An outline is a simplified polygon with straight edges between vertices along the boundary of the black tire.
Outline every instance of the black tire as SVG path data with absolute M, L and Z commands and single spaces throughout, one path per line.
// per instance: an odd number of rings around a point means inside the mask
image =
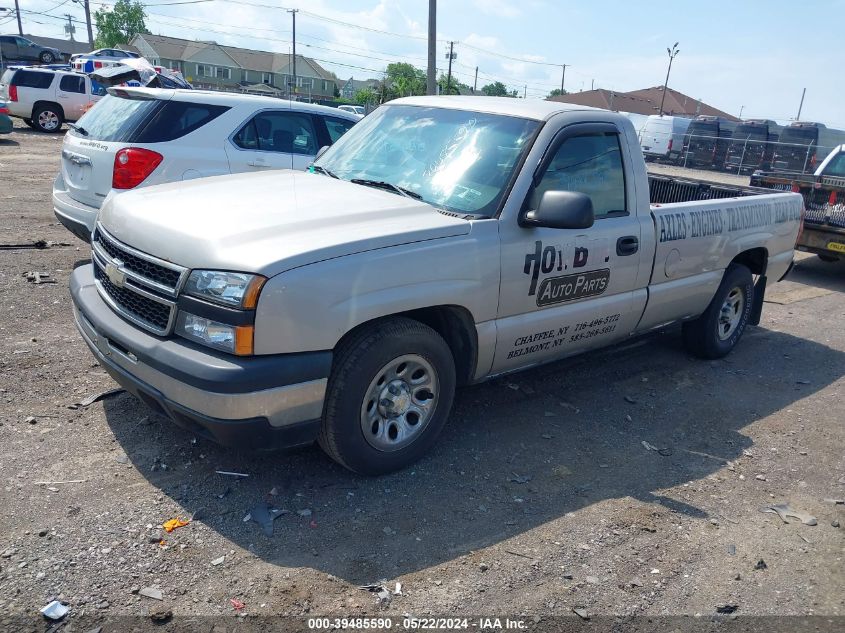
M 706 359 L 716 359 L 724 357 L 736 346 L 744 331 L 751 313 L 754 300 L 754 281 L 749 268 L 739 264 L 730 264 L 718 289 L 707 309 L 699 318 L 682 324 L 683 338 L 686 349 L 695 356 Z M 729 298 L 735 291 L 741 296 L 742 304 L 734 313 L 738 318 L 735 325 L 729 326 L 720 320 L 723 310 Z
M 35 125 L 32 119 L 26 118 L 22 118 L 23 122 L 29 127 L 35 129 Z
M 42 51 L 39 56 L 40 61 L 44 64 L 52 64 L 55 60 L 55 56 L 52 52 L 48 51 Z
M 817 254 L 818 258 L 822 261 L 828 263 L 834 263 L 839 261 L 839 258 L 835 256 L 823 254 Z
M 397 317 L 375 322 L 349 337 L 336 350 L 332 373 L 329 380 L 318 444 L 335 461 L 354 472 L 366 475 L 380 475 L 404 468 L 416 461 L 432 447 L 446 422 L 451 408 L 456 384 L 454 359 L 447 344 L 437 332 L 422 323 L 406 318 Z M 407 445 L 396 450 L 380 450 L 371 444 L 363 429 L 362 418 L 365 401 L 371 386 L 384 377 L 378 375 L 386 366 L 406 355 L 416 355 L 427 362 L 432 368 L 437 380 L 436 399 L 430 414 L 416 438 Z
M 32 120 L 34 129 L 47 133 L 56 133 L 60 132 L 64 121 L 64 117 L 61 108 L 51 104 L 45 104 L 34 109 Z M 48 116 L 50 123 L 44 122 L 44 116 Z M 54 123 L 55 127 L 52 126 Z

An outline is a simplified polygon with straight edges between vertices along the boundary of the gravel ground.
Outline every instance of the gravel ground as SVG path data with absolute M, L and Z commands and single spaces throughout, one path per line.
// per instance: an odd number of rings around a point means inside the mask
M 684 354 L 677 330 L 460 391 L 450 423 L 433 453 L 410 470 L 378 479 L 359 478 L 332 463 L 316 447 L 289 454 L 240 454 L 195 438 L 152 414 L 129 395 L 118 394 L 87 406 L 76 406 L 83 398 L 116 387 L 86 349 L 74 326 L 67 286 L 70 270 L 88 259 L 88 248 L 55 222 L 50 205 L 50 185 L 58 166 L 61 139 L 20 128 L 0 140 L 0 204 L 4 244 L 56 241 L 50 249 L 0 249 L 0 311 L 0 478 L 5 508 L 0 518 L 0 617 L 31 616 L 53 599 L 68 603 L 70 626 L 83 621 L 102 622 L 122 616 L 175 615 L 166 627 L 188 627 L 192 617 L 241 614 L 245 625 L 262 615 L 432 615 L 450 616 L 522 614 L 530 626 L 556 615 L 618 616 L 715 615 L 718 607 L 737 605 L 736 615 L 845 615 L 844 506 L 833 502 L 845 498 L 845 328 L 845 262 L 831 265 L 803 255 L 788 280 L 771 288 L 760 326 L 749 329 L 737 350 L 725 360 L 703 363 Z M 264 502 L 282 510 L 270 538 L 246 514 Z M 786 503 L 817 518 L 817 526 L 760 511 L 766 506 Z M 401 582 L 401 593 L 382 602 L 358 585 L 383 582 L 391 592 Z M 56 283 L 31 284 L 23 275 L 30 271 L 48 272 Z M 191 522 L 167 534 L 161 524 L 175 517 Z M 247 477 L 220 476 L 218 470 L 245 473 Z M 162 600 L 145 596 L 149 587 L 160 591 Z

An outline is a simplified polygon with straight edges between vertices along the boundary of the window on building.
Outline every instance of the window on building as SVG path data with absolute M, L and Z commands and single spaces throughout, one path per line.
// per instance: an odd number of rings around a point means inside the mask
M 272 73 L 264 72 L 266 73 L 262 73 L 262 83 L 269 85 L 272 85 L 273 82 L 272 77 Z
M 216 74 L 215 76 L 219 79 L 231 79 L 231 69 L 224 67 L 216 67 Z
M 624 172 L 618 135 L 611 133 L 592 133 L 571 137 L 561 144 L 538 184 L 531 193 L 529 208 L 536 209 L 543 194 L 550 190 L 572 191 L 586 194 L 591 198 L 596 218 L 627 213 Z
M 197 64 L 197 76 L 199 77 L 203 77 L 210 76 L 209 72 L 210 72 L 211 68 L 207 66 Z

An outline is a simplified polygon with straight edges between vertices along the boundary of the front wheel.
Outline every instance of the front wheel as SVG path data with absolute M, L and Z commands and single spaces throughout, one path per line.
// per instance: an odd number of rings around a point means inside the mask
M 340 345 L 336 353 L 334 367 L 329 381 L 321 429 L 318 441 L 322 449 L 335 461 L 358 474 L 380 475 L 404 468 L 422 457 L 434 444 L 449 415 L 456 384 L 454 360 L 448 345 L 435 330 L 419 322 L 405 318 L 391 318 L 365 327 Z
M 44 64 L 50 64 L 55 61 L 55 57 L 53 53 L 48 51 L 42 51 L 39 56 L 40 61 Z
M 731 264 L 727 269 L 718 290 L 705 312 L 698 318 L 683 324 L 683 338 L 685 346 L 690 353 L 705 359 L 716 359 L 724 357 L 736 346 L 747 324 L 754 301 L 754 281 L 749 268 L 739 264 Z

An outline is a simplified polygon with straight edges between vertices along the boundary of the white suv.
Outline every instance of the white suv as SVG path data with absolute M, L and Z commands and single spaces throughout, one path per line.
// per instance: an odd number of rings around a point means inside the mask
M 23 119 L 26 124 L 37 130 L 45 132 L 60 132 L 63 122 L 73 122 L 81 118 L 88 109 L 105 94 L 105 89 L 94 82 L 87 75 L 75 72 L 28 67 L 12 67 L 5 71 L 0 80 L 0 99 L 7 102 L 10 115 Z
M 63 143 L 61 169 L 54 182 L 53 193 L 54 212 L 63 225 L 83 240 L 90 241 L 98 210 L 109 194 L 139 187 L 225 174 L 273 169 L 307 169 L 321 147 L 331 145 L 356 123 L 360 117 L 333 108 L 261 96 L 194 90 L 174 90 L 115 87 L 67 133 Z

